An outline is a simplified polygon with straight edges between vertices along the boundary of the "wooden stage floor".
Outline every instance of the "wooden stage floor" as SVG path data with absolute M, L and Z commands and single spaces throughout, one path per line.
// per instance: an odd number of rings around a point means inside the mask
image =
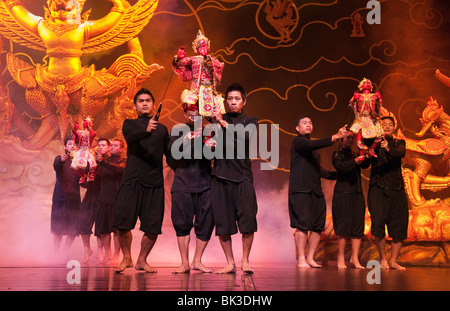
M 204 292 L 211 291 L 229 292 L 236 291 L 288 292 L 297 291 L 450 291 L 450 268 L 438 267 L 408 267 L 406 271 L 381 271 L 379 275 L 379 284 L 368 284 L 368 279 L 376 280 L 374 274 L 369 275 L 371 269 L 359 270 L 351 268 L 340 270 L 332 266 L 320 269 L 299 269 L 292 265 L 253 265 L 254 273 L 250 275 L 239 272 L 225 275 L 193 271 L 189 274 L 173 274 L 174 267 L 156 267 L 159 271 L 154 274 L 149 274 L 130 268 L 121 274 L 115 273 L 115 266 L 82 266 L 78 269 L 71 269 L 64 266 L 32 267 L 0 267 L 0 291 L 173 291 L 200 291 Z M 219 266 L 211 268 L 216 270 Z

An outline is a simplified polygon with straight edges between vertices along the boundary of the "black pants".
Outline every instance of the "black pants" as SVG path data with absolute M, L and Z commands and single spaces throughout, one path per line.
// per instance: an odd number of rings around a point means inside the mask
M 407 200 L 405 192 L 403 188 L 399 190 L 394 190 L 384 189 L 376 185 L 374 185 L 369 187 L 368 198 L 368 205 L 372 223 L 371 230 L 371 234 L 376 237 L 385 237 L 385 226 L 387 226 L 389 237 L 402 240 L 407 239 L 407 234 L 409 215 Z
M 164 214 L 164 186 L 154 187 L 146 187 L 138 182 L 131 184 L 122 184 L 118 192 L 116 199 L 115 210 L 114 227 L 121 231 L 129 231 L 135 228 L 138 217 L 140 220 L 140 230 L 146 233 L 153 234 L 161 234 L 161 230 Z
M 211 190 L 209 189 L 201 193 L 179 192 L 172 192 L 172 203 L 171 218 L 177 236 L 184 236 L 189 235 L 193 227 L 197 238 L 203 241 L 209 241 L 214 228 L 214 221 L 211 203 Z
M 231 235 L 238 232 L 238 227 L 241 234 L 257 232 L 257 222 L 256 218 L 257 210 L 257 203 L 255 191 L 253 184 L 247 180 L 240 182 L 234 182 L 215 177 L 213 177 L 211 183 L 211 197 L 214 216 L 214 220 L 216 227 L 216 235 Z
M 326 203 L 323 195 L 317 195 L 312 191 L 308 193 L 297 192 L 289 194 L 289 206 L 290 224 L 292 228 L 296 228 L 302 231 L 311 231 L 319 233 L 324 230 L 326 218 Z

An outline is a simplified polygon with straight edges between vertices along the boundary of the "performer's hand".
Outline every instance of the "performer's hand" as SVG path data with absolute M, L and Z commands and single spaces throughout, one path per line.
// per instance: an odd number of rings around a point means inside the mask
M 61 161 L 64 162 L 68 159 L 68 155 L 65 153 L 61 155 Z
M 215 119 L 216 121 L 220 122 L 222 119 L 223 118 L 220 110 L 218 107 L 214 107 L 212 111 L 212 115 Z
M 217 141 L 211 138 L 207 139 L 205 139 L 204 142 L 204 144 L 212 149 L 215 148 L 215 147 L 217 143 Z
M 388 144 L 388 143 L 385 139 L 383 135 L 382 140 L 380 144 L 380 147 L 386 149 L 384 150 L 389 151 Z
M 357 165 L 359 165 L 364 162 L 365 158 L 365 156 L 357 156 L 359 157 L 355 158 L 355 160 L 354 160 Z
M 181 46 L 178 51 L 177 56 L 178 59 L 183 59 L 186 55 L 185 51 L 185 47 L 183 46 Z
M 336 134 L 332 136 L 332 141 L 336 141 L 335 140 L 343 138 L 347 132 L 347 123 L 346 125 L 340 128 Z
M 103 160 L 103 156 L 101 154 L 97 153 L 95 155 L 95 159 L 100 162 Z
M 227 128 L 228 124 L 223 118 L 221 111 L 218 107 L 214 107 L 212 112 L 213 116 L 214 119 L 225 128 Z
M 159 122 L 155 120 L 155 116 L 154 115 L 152 119 L 150 119 L 150 120 L 147 127 L 147 132 L 150 133 L 154 131 L 154 129 L 155 131 Z

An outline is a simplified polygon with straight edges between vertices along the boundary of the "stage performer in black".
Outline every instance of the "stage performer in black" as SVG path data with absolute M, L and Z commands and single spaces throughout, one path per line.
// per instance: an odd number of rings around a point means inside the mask
M 83 243 L 85 256 L 84 263 L 88 262 L 93 252 L 91 247 L 90 238 L 93 232 L 92 231 L 93 226 L 97 227 L 96 218 L 98 210 L 98 202 L 100 190 L 102 174 L 101 169 L 98 165 L 98 161 L 103 158 L 101 156 L 108 154 L 110 142 L 104 138 L 100 138 L 97 143 L 94 154 L 95 162 L 95 168 L 92 172 L 90 181 L 85 180 L 81 185 L 83 187 L 87 189 L 80 207 L 79 227 L 79 231 Z M 98 236 L 97 241 L 97 257 L 101 263 L 105 263 L 105 258 L 102 254 L 103 245 L 101 240 Z
M 98 204 L 95 219 L 95 236 L 100 239 L 105 252 L 103 259 L 104 262 L 108 262 L 111 258 L 111 235 L 113 232 L 116 237 L 117 230 L 113 227 L 114 221 L 114 206 L 116 195 L 120 186 L 124 169 L 126 165 L 126 158 L 122 157 L 122 153 L 124 149 L 124 143 L 120 140 L 113 140 L 110 144 L 109 149 L 109 153 L 105 154 L 99 154 L 97 157 L 97 161 L 101 171 L 101 180 L 98 198 Z M 120 248 L 118 239 L 115 244 L 115 250 L 113 258 L 114 259 L 113 263 L 117 262 L 119 256 Z
M 118 229 L 119 240 L 123 255 L 123 258 L 116 271 L 123 272 L 127 267 L 131 267 L 133 263 L 131 256 L 132 230 L 135 226 L 138 218 L 140 219 L 140 230 L 144 232 L 142 239 L 140 252 L 134 269 L 152 273 L 157 271 L 146 262 L 147 257 L 154 245 L 161 230 L 164 213 L 164 190 L 163 167 L 163 155 L 167 155 L 167 147 L 169 138 L 167 128 L 156 120 L 151 114 L 154 108 L 154 97 L 148 89 L 140 89 L 134 97 L 134 108 L 139 116 L 135 119 L 124 119 L 122 130 L 127 146 L 127 163 L 123 173 L 122 182 L 116 198 L 114 226 Z
M 403 240 L 407 238 L 407 233 L 409 216 L 408 205 L 403 182 L 401 166 L 401 159 L 405 156 L 406 148 L 405 140 L 393 138 L 393 134 L 395 129 L 395 121 L 393 117 L 382 117 L 382 126 L 385 135 L 379 146 L 375 149 L 378 158 L 372 158 L 371 163 L 371 172 L 368 196 L 368 205 L 372 223 L 371 229 L 371 233 L 375 238 L 375 243 L 381 258 L 381 268 L 388 269 L 405 270 L 405 268 L 397 263 L 398 258 Z M 391 257 L 389 263 L 386 257 L 385 246 L 385 227 L 387 224 L 388 234 L 392 238 L 391 249 Z
M 352 249 L 352 253 L 350 261 L 356 269 L 364 269 L 359 260 L 359 252 L 362 236 L 364 235 L 365 217 L 365 201 L 361 181 L 361 168 L 368 168 L 370 164 L 370 160 L 364 156 L 357 156 L 352 149 L 355 139 L 353 133 L 349 131 L 345 134 L 344 139 L 340 139 L 338 150 L 333 152 L 332 159 L 333 165 L 337 172 L 337 180 L 334 189 L 332 204 L 332 212 L 333 226 L 335 233 L 338 237 L 338 253 L 337 262 L 339 270 L 347 268 L 345 261 L 345 248 L 347 239 L 351 239 Z
M 180 125 L 176 125 L 171 132 L 169 144 L 169 150 L 180 153 L 185 152 L 185 156 L 179 159 L 169 158 L 167 162 L 174 171 L 174 177 L 171 190 L 172 202 L 171 219 L 176 232 L 177 240 L 182 262 L 180 266 L 172 272 L 177 273 L 189 273 L 190 269 L 197 270 L 208 273 L 212 270 L 205 267 L 201 261 L 204 251 L 211 237 L 214 227 L 214 222 L 211 204 L 211 161 L 204 157 L 196 158 L 194 148 L 203 148 L 205 139 L 203 135 L 202 119 L 199 113 L 196 105 L 189 105 L 185 104 L 183 105 L 187 122 L 183 126 L 185 130 L 181 130 Z M 196 247 L 191 267 L 189 264 L 189 253 L 190 231 L 194 228 L 196 239 Z M 179 145 L 178 150 L 171 150 L 174 142 L 181 139 L 183 143 Z M 186 125 L 189 129 L 187 132 Z
M 292 140 L 291 151 L 291 159 L 289 185 L 289 207 L 290 223 L 291 227 L 295 229 L 294 235 L 296 248 L 297 261 L 297 267 L 304 268 L 320 268 L 321 266 L 314 261 L 314 254 L 320 240 L 320 234 L 324 230 L 326 217 L 326 204 L 323 192 L 321 186 L 321 178 L 330 179 L 336 179 L 336 172 L 332 172 L 325 169 L 320 166 L 320 158 L 317 150 L 330 146 L 338 139 L 343 138 L 346 132 L 346 126 L 340 128 L 338 132 L 330 137 L 314 140 L 310 138 L 313 128 L 313 124 L 310 118 L 306 116 L 300 116 L 296 121 L 296 130 L 299 134 Z M 305 256 L 305 248 L 308 241 L 309 247 L 307 256 Z
M 224 156 L 215 158 L 212 174 L 211 193 L 216 235 L 218 236 L 227 261 L 227 265 L 215 273 L 235 273 L 236 269 L 232 248 L 231 235 L 236 234 L 239 228 L 242 238 L 243 251 L 241 263 L 241 268 L 244 273 L 252 273 L 253 271 L 249 264 L 249 257 L 254 238 L 254 234 L 257 230 L 257 201 L 253 181 L 253 175 L 249 153 L 250 141 L 256 133 L 257 119 L 244 114 L 243 110 L 246 103 L 246 90 L 239 84 L 235 83 L 229 86 L 225 93 L 225 99 L 227 111 L 223 116 L 217 106 L 214 110 L 214 117 L 223 134 L 224 139 L 217 141 L 216 151 L 220 148 L 219 144 L 223 143 Z M 237 135 L 227 135 L 227 131 L 240 127 L 246 129 L 242 131 L 236 130 Z M 226 149 L 234 147 L 234 156 L 226 155 Z M 244 144 L 245 154 L 237 154 L 239 148 Z
M 80 196 L 79 173 L 71 168 L 71 162 L 70 153 L 75 150 L 74 138 L 67 138 L 64 143 L 64 153 L 55 157 L 53 165 L 56 175 L 56 180 L 53 193 L 51 215 L 51 231 L 54 237 L 55 250 L 59 253 L 63 236 L 66 236 L 64 251 L 66 257 L 70 247 L 78 234 L 78 219 L 81 199 Z

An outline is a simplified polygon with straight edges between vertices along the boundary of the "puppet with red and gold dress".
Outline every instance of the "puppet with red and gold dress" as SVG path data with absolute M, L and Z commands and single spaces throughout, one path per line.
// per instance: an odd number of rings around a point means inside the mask
M 356 136 L 357 145 L 360 150 L 360 155 L 366 155 L 376 157 L 374 150 L 375 148 L 380 142 L 384 133 L 380 121 L 380 108 L 382 105 L 382 101 L 380 93 L 378 90 L 372 93 L 372 84 L 370 80 L 364 78 L 360 83 L 358 87 L 359 91 L 355 91 L 354 95 L 350 100 L 350 105 L 355 114 L 355 119 L 350 129 Z
M 95 157 L 95 153 L 92 149 L 92 143 L 96 135 L 96 133 L 92 128 L 93 125 L 91 117 L 87 117 L 83 122 L 83 130 L 80 130 L 79 127 L 78 122 L 75 123 L 72 132 L 73 132 L 74 140 L 76 145 L 76 149 L 73 153 L 73 157 L 71 167 L 75 169 L 80 173 L 81 177 L 79 182 L 82 183 L 86 181 L 93 181 L 95 176 L 94 172 L 97 165 Z
M 181 99 L 182 105 L 192 106 L 198 104 L 199 114 L 204 117 L 212 117 L 212 112 L 214 108 L 219 109 L 223 114 L 225 113 L 224 100 L 221 94 L 216 91 L 216 86 L 221 80 L 224 63 L 209 55 L 210 47 L 210 42 L 208 38 L 204 36 L 200 30 L 192 44 L 193 50 L 201 55 L 186 57 L 184 47 L 180 47 L 178 53 L 174 58 L 172 63 L 174 71 L 185 83 L 191 81 L 190 89 L 186 89 L 182 92 Z

